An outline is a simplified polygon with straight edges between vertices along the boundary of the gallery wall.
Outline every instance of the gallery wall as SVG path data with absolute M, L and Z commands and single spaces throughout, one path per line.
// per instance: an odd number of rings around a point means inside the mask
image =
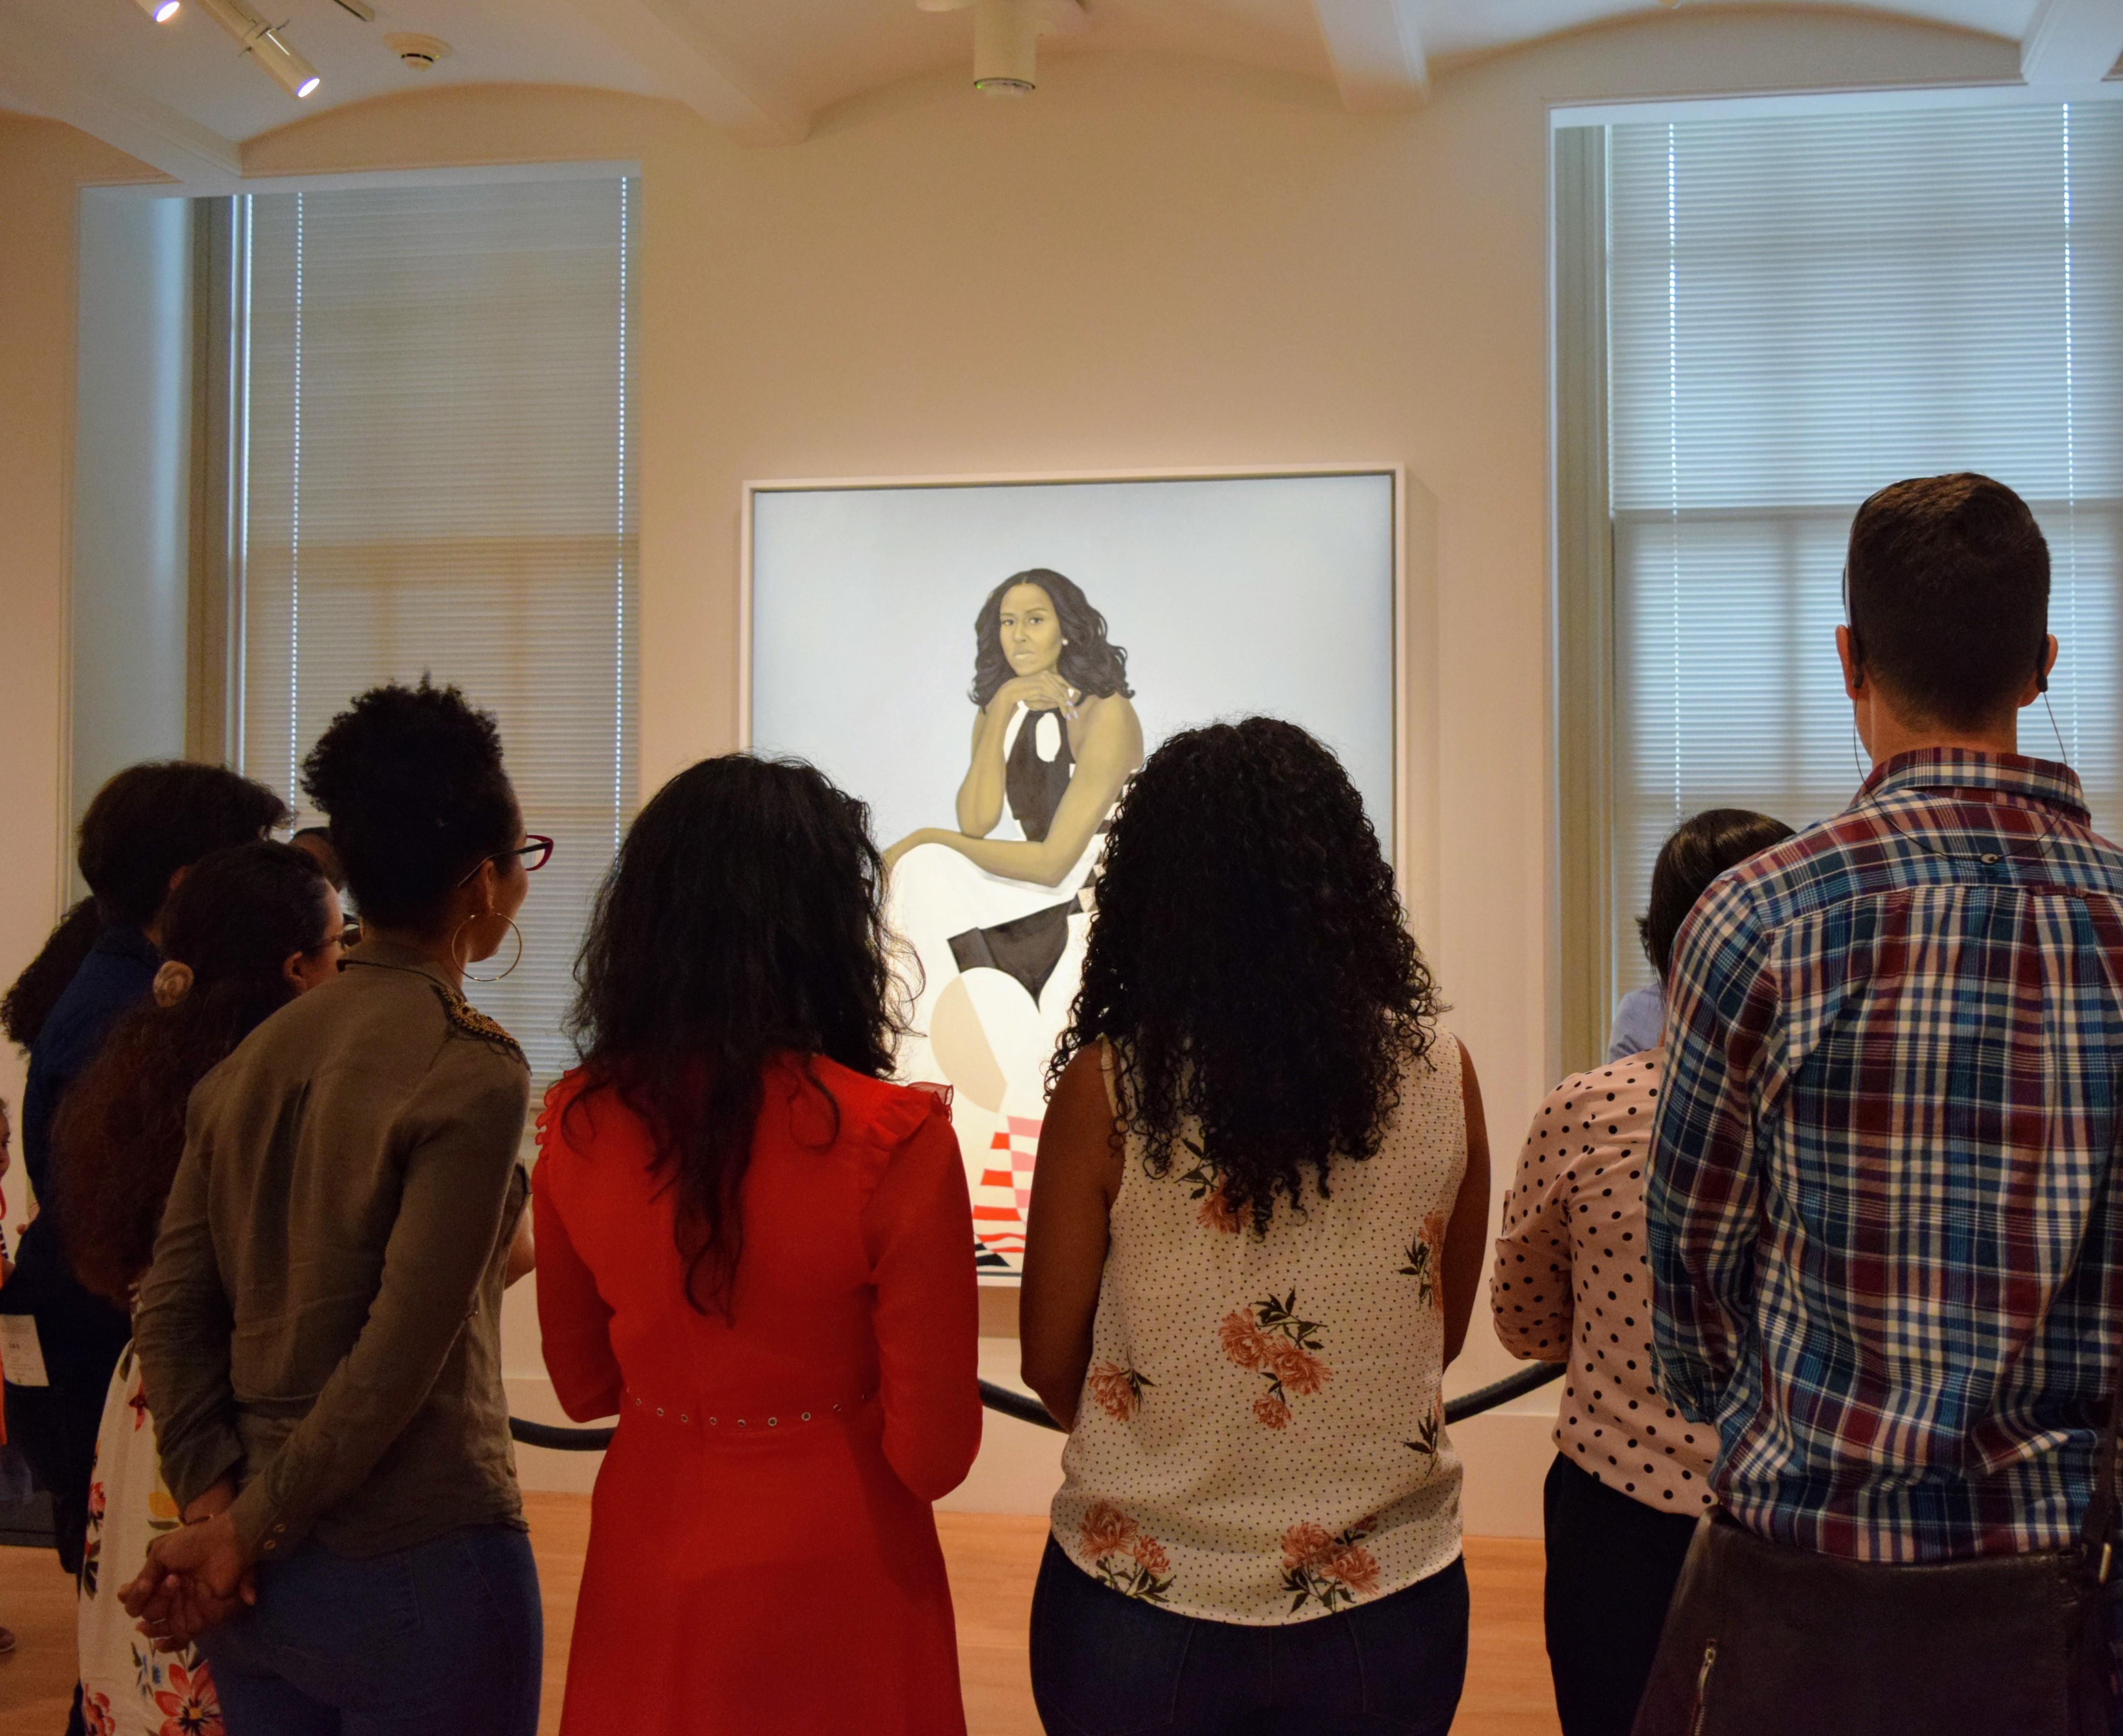
M 2013 78 L 2011 44 L 1845 13 L 1718 8 L 1582 33 L 1439 75 L 1419 115 L 1350 117 L 1326 87 L 1221 64 L 1113 55 L 1047 56 L 1038 96 L 1017 104 L 977 99 L 959 73 L 926 76 L 842 105 L 794 148 L 742 149 L 672 104 L 559 90 L 459 88 L 321 115 L 246 147 L 246 172 L 274 176 L 565 158 L 632 159 L 641 164 L 638 380 L 642 497 L 641 762 L 645 785 L 735 741 L 739 485 L 752 478 L 1399 462 L 1435 509 L 1435 687 L 1411 706 L 1409 753 L 1434 767 L 1414 907 L 1487 1100 L 1500 1187 L 1555 1064 L 1547 501 L 1547 105 L 1572 99 Z M 0 270 L 35 279 L 0 335 L 39 374 L 0 406 L 0 536 L 8 539 L 2 687 L 0 962 L 18 959 L 56 908 L 58 619 L 64 576 L 63 486 L 72 186 L 109 167 L 78 134 L 0 117 Z M 1472 1529 L 1535 1531 L 1546 1426 L 1540 1404 L 1465 1432 Z M 1479 1321 L 1455 1389 L 1510 1367 Z
M 62 903 L 67 790 L 68 575 L 70 559 L 78 189 L 86 185 L 138 179 L 141 167 L 127 155 L 59 124 L 0 112 L 0 977 L 7 978 L 34 954 Z M 0 1098 L 18 1105 L 22 1075 L 20 1056 L 0 1043 Z M 20 1218 L 20 1180 L 5 1185 L 11 1223 Z

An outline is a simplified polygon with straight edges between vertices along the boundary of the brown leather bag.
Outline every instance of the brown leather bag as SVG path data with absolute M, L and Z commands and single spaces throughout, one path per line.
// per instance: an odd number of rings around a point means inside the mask
M 1856 1561 L 1764 1541 L 1721 1514 L 1704 1518 L 1691 1544 L 1634 1727 L 1634 1736 L 2108 1736 L 2117 1692 L 2106 1594 L 2114 1518 L 2118 1404 L 2113 1402 L 2098 1456 L 2097 1485 L 2078 1545 L 2067 1549 L 1909 1566 Z

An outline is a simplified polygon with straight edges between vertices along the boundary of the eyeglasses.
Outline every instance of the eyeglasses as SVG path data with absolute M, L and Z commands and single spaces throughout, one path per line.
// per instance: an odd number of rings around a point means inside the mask
M 460 887 L 468 883 L 488 861 L 500 862 L 512 856 L 522 858 L 526 873 L 534 872 L 544 867 L 551 859 L 555 846 L 551 837 L 526 833 L 526 843 L 511 849 L 495 852 L 482 858 L 457 884 Z

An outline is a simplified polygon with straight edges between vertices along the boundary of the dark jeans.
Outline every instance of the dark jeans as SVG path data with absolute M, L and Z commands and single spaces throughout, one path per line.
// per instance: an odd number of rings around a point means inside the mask
M 212 1668 L 228 1736 L 536 1736 L 542 1660 L 542 1617 L 536 1569 L 527 1534 L 502 1525 L 466 1527 L 415 1547 L 367 1559 L 338 1556 L 312 1541 L 287 1560 L 259 1568 L 257 1605 L 204 1636 L 199 1645 Z
M 1467 1653 L 1469 1599 L 1461 1560 L 1394 1594 L 1324 1618 L 1258 1627 L 1185 1616 L 1112 1590 L 1076 1566 L 1050 1537 L 1038 1575 L 1031 1621 L 1031 1670 L 1036 1704 L 1048 1736 L 1436 1736 L 1448 1732 L 1462 1693 Z
M 1655 1658 L 1665 1617 L 1695 1528 L 1696 1515 L 1657 1510 L 1616 1491 L 1558 1455 L 1549 1470 L 1544 1488 L 1546 1642 L 1563 1736 L 1629 1736 Z

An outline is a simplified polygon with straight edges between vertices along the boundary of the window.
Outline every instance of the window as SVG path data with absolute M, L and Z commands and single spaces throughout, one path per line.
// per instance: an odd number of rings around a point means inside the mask
M 630 180 L 610 179 L 249 195 L 233 201 L 227 216 L 234 334 L 228 463 L 233 509 L 231 736 L 241 768 L 301 803 L 299 764 L 325 725 L 355 692 L 385 679 L 449 681 L 498 716 L 527 827 L 558 843 L 519 916 L 526 941 L 523 964 L 504 980 L 466 991 L 520 1039 L 541 1081 L 572 1058 L 560 1031 L 585 914 L 635 805 L 635 492 L 630 420 L 630 256 L 636 195 Z
M 1565 645 L 1564 682 L 1586 681 L 1604 711 L 1605 766 L 1563 788 L 1610 786 L 1605 837 L 1587 837 L 1575 868 L 1605 884 L 1568 907 L 1598 927 L 1573 1060 L 1587 1062 L 1591 1016 L 1651 976 L 1633 934 L 1658 844 L 1680 819 L 1713 805 L 1756 808 L 1802 826 L 1845 806 L 1865 772 L 1832 647 L 1849 522 L 1864 496 L 1902 476 L 1976 469 L 2018 490 L 2038 514 L 2053 554 L 2051 626 L 2062 646 L 2050 694 L 2056 726 L 2039 705 L 2021 718 L 2022 751 L 2071 762 L 2106 832 L 2123 819 L 2123 627 L 2117 617 L 2119 511 L 2123 511 L 2123 106 L 2097 102 L 1629 124 L 1558 135 L 1558 434 L 1605 441 L 1596 462 L 1560 464 L 1561 486 L 1600 488 L 1605 542 L 1572 569 L 1567 533 L 1563 588 L 1607 585 L 1575 618 L 1604 622 L 1605 645 Z M 1568 303 L 1602 298 L 1604 321 Z

